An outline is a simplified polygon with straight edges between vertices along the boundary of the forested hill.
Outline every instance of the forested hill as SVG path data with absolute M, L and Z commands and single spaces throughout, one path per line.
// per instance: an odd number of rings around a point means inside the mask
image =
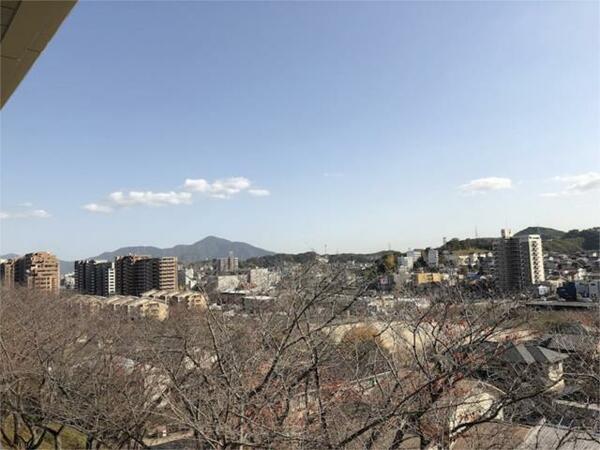
M 520 236 L 532 234 L 539 234 L 543 241 L 543 246 L 545 250 L 555 252 L 568 253 L 572 253 L 584 250 L 600 250 L 600 227 L 595 227 L 587 229 L 581 230 L 574 229 L 567 232 L 545 227 L 528 227 L 516 233 L 515 236 Z M 478 238 L 458 239 L 454 238 L 447 242 L 440 250 L 456 251 L 465 250 L 491 250 L 493 243 L 496 238 Z

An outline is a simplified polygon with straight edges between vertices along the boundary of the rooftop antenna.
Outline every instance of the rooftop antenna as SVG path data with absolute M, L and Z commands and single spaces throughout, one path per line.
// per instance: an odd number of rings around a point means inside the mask
M 475 238 L 478 238 L 478 230 L 476 225 L 475 228 Z

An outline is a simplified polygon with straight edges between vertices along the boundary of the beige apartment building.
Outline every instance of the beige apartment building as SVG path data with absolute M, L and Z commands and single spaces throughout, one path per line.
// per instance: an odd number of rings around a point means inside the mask
M 414 273 L 414 281 L 416 285 L 430 284 L 437 283 L 441 283 L 442 277 L 440 273 Z
M 178 261 L 176 257 L 164 257 L 156 260 L 155 273 L 159 284 L 154 288 L 162 290 L 177 290 L 178 286 L 177 269 Z
M 47 252 L 30 253 L 18 258 L 5 261 L 0 264 L 0 281 L 4 287 L 11 288 L 17 285 L 23 286 L 34 290 L 52 293 L 58 293 L 60 282 L 59 264 L 58 260 L 54 255 Z

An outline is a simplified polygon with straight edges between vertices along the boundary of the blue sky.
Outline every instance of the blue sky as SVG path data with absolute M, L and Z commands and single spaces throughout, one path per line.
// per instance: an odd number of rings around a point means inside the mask
M 297 252 L 318 249 L 360 252 L 441 244 L 442 238 L 482 235 L 497 235 L 501 227 L 549 226 L 564 229 L 600 226 L 600 118 L 599 6 L 597 2 L 382 2 L 280 3 L 188 2 L 79 2 L 2 112 L 0 251 L 17 253 L 46 249 L 66 260 L 90 256 L 126 245 L 144 244 L 162 246 L 194 242 L 209 234 L 244 241 L 276 251 Z

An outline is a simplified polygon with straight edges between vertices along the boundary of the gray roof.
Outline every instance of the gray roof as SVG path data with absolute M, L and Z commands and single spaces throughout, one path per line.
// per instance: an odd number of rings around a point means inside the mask
M 597 348 L 597 339 L 594 337 L 589 335 L 569 334 L 562 334 L 549 337 L 547 341 L 543 344 L 547 348 L 561 352 L 588 352 Z
M 510 344 L 504 348 L 502 344 L 490 343 L 485 343 L 491 348 L 498 352 L 498 358 L 502 361 L 517 364 L 553 364 L 568 358 L 568 355 L 563 354 L 547 348 L 531 344 Z

